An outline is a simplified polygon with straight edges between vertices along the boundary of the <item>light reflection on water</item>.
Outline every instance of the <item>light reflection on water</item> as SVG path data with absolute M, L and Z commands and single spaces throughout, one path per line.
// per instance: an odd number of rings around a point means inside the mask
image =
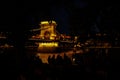
M 57 55 L 63 56 L 61 57 L 63 58 L 64 53 L 37 53 L 36 56 L 39 56 L 39 59 L 40 57 L 43 63 L 48 63 L 48 60 L 47 60 L 50 55 L 51 58 L 54 54 L 56 59 Z
M 40 57 L 43 63 L 48 63 L 48 60 L 47 60 L 50 55 L 51 58 L 54 54 L 56 59 L 57 55 L 63 56 L 62 57 L 63 59 L 65 53 L 72 61 L 72 54 L 74 54 L 73 50 L 69 50 L 69 51 L 57 53 L 38 53 L 40 52 L 36 53 L 36 56 L 39 56 L 39 59 Z M 83 50 L 79 50 L 75 53 L 83 53 Z
M 49 55 L 51 58 L 54 54 L 56 59 L 57 55 L 63 56 L 62 57 L 63 59 L 65 53 L 72 61 L 72 56 L 74 53 L 79 54 L 89 53 L 91 50 L 90 48 L 86 48 L 84 49 L 79 49 L 75 51 L 77 52 L 75 52 L 72 50 L 66 51 L 55 53 L 44 53 L 38 52 L 34 52 L 36 56 L 37 56 L 41 59 L 43 63 L 48 63 L 48 59 Z M 95 49 L 93 48 L 95 52 L 99 51 L 98 52 L 104 51 L 105 50 L 106 55 L 107 54 L 109 49 L 101 48 L 97 48 Z M 104 50 L 103 50 L 103 49 L 104 49 Z
M 44 53 L 38 52 L 36 48 L 34 49 L 29 48 L 31 49 L 27 50 L 27 52 L 29 56 L 35 54 L 37 56 L 39 56 L 39 59 L 40 57 L 43 63 L 48 63 L 48 59 L 47 61 L 49 55 L 50 56 L 52 57 L 54 54 L 56 59 L 57 55 L 59 55 L 63 57 L 64 57 L 64 52 L 72 61 L 72 56 L 74 53 L 74 51 L 72 50 L 60 52 L 52 53 Z M 90 48 L 83 48 L 85 49 L 80 49 L 75 52 L 79 54 L 84 54 L 85 52 L 89 52 Z M 95 52 L 98 51 L 100 52 L 102 49 L 105 49 L 105 53 L 108 53 L 109 51 L 109 49 L 105 48 L 97 48 L 95 49 L 93 48 Z M 2 49 L 0 53 L 2 54 L 3 53 Z M 3 50 L 7 50 L 5 49 L 7 48 L 3 49 Z M 92 47 L 91 46 L 91 48 L 92 48 Z M 111 49 L 111 48 L 110 47 L 110 49 Z

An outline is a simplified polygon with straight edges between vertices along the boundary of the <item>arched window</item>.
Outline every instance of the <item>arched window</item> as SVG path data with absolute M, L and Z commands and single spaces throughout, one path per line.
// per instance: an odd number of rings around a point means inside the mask
M 50 34 L 52 34 L 48 31 L 45 31 L 44 36 L 45 39 L 50 39 Z

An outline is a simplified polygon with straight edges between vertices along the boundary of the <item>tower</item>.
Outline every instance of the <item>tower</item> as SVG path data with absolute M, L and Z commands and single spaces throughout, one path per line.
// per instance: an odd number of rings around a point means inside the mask
M 56 27 L 57 25 L 55 21 L 41 21 L 39 25 L 40 25 L 41 29 L 40 27 L 41 31 L 40 29 L 40 37 L 43 39 L 47 39 L 54 40 L 56 36 Z

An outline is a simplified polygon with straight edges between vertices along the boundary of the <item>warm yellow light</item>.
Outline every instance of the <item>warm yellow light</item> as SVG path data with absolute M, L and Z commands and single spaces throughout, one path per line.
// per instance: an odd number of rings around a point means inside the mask
M 55 34 L 51 34 L 50 39 L 53 40 L 55 39 L 56 35 Z
M 49 24 L 48 21 L 42 21 L 41 24 Z
M 52 33 L 51 36 L 56 36 L 56 35 Z
M 49 21 L 41 21 L 41 24 L 49 24 Z M 50 22 L 56 24 L 56 22 L 54 21 L 52 21 Z
M 58 43 L 56 42 L 51 42 L 47 43 L 39 43 L 39 47 L 58 47 Z
M 52 36 L 51 35 L 50 40 L 54 40 L 56 38 Z
M 51 22 L 56 24 L 56 22 L 54 21 Z

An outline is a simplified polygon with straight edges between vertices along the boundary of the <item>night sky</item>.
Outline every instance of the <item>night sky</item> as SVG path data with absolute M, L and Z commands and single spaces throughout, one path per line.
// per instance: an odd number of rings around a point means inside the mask
M 100 0 L 59 0 L 46 0 L 40 1 L 42 0 L 34 1 L 27 1 L 27 0 L 23 2 L 18 2 L 14 3 L 10 2 L 4 2 L 3 6 L 2 4 L 1 6 L 1 10 L 0 21 L 1 19 L 0 26 L 0 30 L 7 31 L 12 31 L 19 34 L 25 31 L 27 31 L 34 28 L 39 28 L 39 22 L 43 20 L 55 20 L 57 23 L 57 29 L 60 33 L 71 34 L 91 33 L 104 32 L 119 32 L 118 26 L 119 28 L 120 24 L 120 13 L 119 6 L 118 2 L 107 2 Z

